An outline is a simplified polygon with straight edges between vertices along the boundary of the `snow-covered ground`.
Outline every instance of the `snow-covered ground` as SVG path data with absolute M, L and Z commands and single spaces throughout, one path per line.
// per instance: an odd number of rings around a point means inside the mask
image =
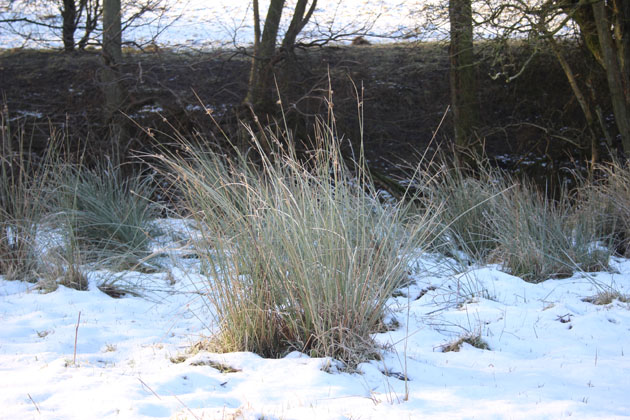
M 345 419 L 554 419 L 562 418 L 591 419 L 630 418 L 630 304 L 617 301 L 601 306 L 582 301 L 608 285 L 626 295 L 630 290 L 630 260 L 613 260 L 611 273 L 577 274 L 570 278 L 530 284 L 500 271 L 498 266 L 473 267 L 459 273 L 447 259 L 424 254 L 413 268 L 415 283 L 390 300 L 391 316 L 400 323 L 396 330 L 375 336 L 385 347 L 383 360 L 363 363 L 357 373 L 343 372 L 335 360 L 318 359 L 296 352 L 278 360 L 269 360 L 250 353 L 216 354 L 202 352 L 176 364 L 190 346 L 212 330 L 212 314 L 201 298 L 203 280 L 196 259 L 179 259 L 172 251 L 165 272 L 154 274 L 123 273 L 124 280 L 144 286 L 145 296 L 113 299 L 95 287 L 104 272 L 89 272 L 90 290 L 81 292 L 63 287 L 45 295 L 28 283 L 0 280 L 0 418 L 5 419 Z M 464 344 L 459 352 L 441 352 L 442 346 L 469 334 L 482 336 L 491 349 L 483 350 Z M 224 372 L 227 365 L 235 372 Z
M 251 0 L 161 0 L 160 5 L 165 7 L 165 13 L 147 13 L 123 31 L 124 41 L 133 41 L 141 44 L 156 39 L 159 45 L 189 48 L 210 48 L 218 46 L 243 46 L 253 43 L 253 13 Z M 348 42 L 354 32 L 369 34 L 371 41 L 387 40 L 389 35 L 405 34 L 424 23 L 421 6 L 427 3 L 414 0 L 328 0 L 319 2 L 316 10 L 301 36 L 307 39 L 325 39 L 331 34 L 349 34 L 340 41 Z M 0 47 L 11 48 L 25 45 L 31 47 L 61 47 L 61 31 L 17 22 L 5 28 L 0 27 Z M 52 22 L 59 20 L 58 6 L 55 2 L 43 3 L 34 3 L 27 0 L 15 0 L 6 12 L 1 6 L 0 11 L 6 14 L 3 18 L 12 18 L 16 12 L 38 22 L 44 20 L 49 24 L 51 17 L 58 16 Z M 291 18 L 290 9 L 296 2 L 289 0 L 283 18 L 281 32 L 287 28 Z M 138 11 L 132 7 L 134 2 L 122 2 L 127 9 L 126 18 Z M 269 0 L 260 0 L 261 17 L 266 15 Z M 29 35 L 28 41 L 13 30 Z
M 190 0 L 188 1 L 170 1 L 171 6 L 166 18 L 161 22 L 170 24 L 158 41 L 172 45 L 198 46 L 224 44 L 246 45 L 253 42 L 253 16 L 251 0 L 214 0 L 210 4 L 203 0 Z M 317 9 L 308 25 L 304 29 L 302 36 L 309 39 L 324 39 L 331 34 L 350 33 L 356 31 L 376 35 L 369 40 L 378 41 L 382 35 L 406 33 L 423 22 L 419 12 L 422 6 L 414 0 L 329 0 L 319 2 Z M 141 28 L 130 36 L 138 38 L 146 38 L 150 37 L 149 28 Z M 286 29 L 291 18 L 291 11 L 284 11 L 282 28 Z M 260 8 L 263 18 L 270 1 L 260 1 Z M 288 1 L 289 8 L 294 5 L 295 1 Z

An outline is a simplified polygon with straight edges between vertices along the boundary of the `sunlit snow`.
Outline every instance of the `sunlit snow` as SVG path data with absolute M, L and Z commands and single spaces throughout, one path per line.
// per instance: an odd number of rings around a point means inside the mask
M 160 0 L 166 10 L 165 14 L 149 13 L 123 32 L 124 40 L 140 44 L 154 40 L 160 45 L 188 48 L 208 48 L 222 46 L 247 46 L 253 42 L 253 16 L 251 0 Z M 346 43 L 357 33 L 366 35 L 373 43 L 410 33 L 425 22 L 420 11 L 423 3 L 416 0 L 325 0 L 320 2 L 309 24 L 304 28 L 301 38 L 311 41 L 328 39 L 331 35 L 348 34 L 339 40 Z M 60 34 L 42 27 L 16 24 L 12 25 L 23 33 L 32 33 L 32 39 L 26 42 L 26 46 L 61 46 Z M 28 18 L 37 21 L 42 19 L 35 16 L 58 16 L 54 2 L 42 5 L 35 3 L 31 5 L 27 0 L 15 0 L 11 10 L 24 12 Z M 17 47 L 25 44 L 25 39 L 6 29 L 0 33 L 0 47 Z M 282 27 L 286 30 L 290 17 L 289 9 L 294 5 L 294 1 L 287 1 Z M 262 0 L 260 4 L 261 16 L 265 16 L 269 1 Z M 135 10 L 126 14 L 131 15 Z
M 367 361 L 359 366 L 360 372 L 347 373 L 336 360 L 312 358 L 296 351 L 279 360 L 268 360 L 251 353 L 218 354 L 202 352 L 180 363 L 172 362 L 192 344 L 215 330 L 212 314 L 201 298 L 206 282 L 196 259 L 183 258 L 185 240 L 190 234 L 178 220 L 161 221 L 170 234 L 155 243 L 164 253 L 164 272 L 155 274 L 123 273 L 122 281 L 141 285 L 146 296 L 113 299 L 96 288 L 97 281 L 114 273 L 89 272 L 90 290 L 82 292 L 62 287 L 45 295 L 26 282 L 0 280 L 0 417 L 8 419 L 295 419 L 609 419 L 630 417 L 630 305 L 616 300 L 606 305 L 596 305 L 582 300 L 610 287 L 626 295 L 630 290 L 630 260 L 613 259 L 611 272 L 576 274 L 570 278 L 531 284 L 501 271 L 499 266 L 461 267 L 444 257 L 424 254 L 410 267 L 415 283 L 390 300 L 391 315 L 400 325 L 393 331 L 374 336 L 385 347 L 383 360 Z M 459 352 L 441 352 L 444 345 L 469 334 L 479 335 L 491 348 L 483 351 L 465 343 Z M 235 371 L 222 373 L 222 366 Z

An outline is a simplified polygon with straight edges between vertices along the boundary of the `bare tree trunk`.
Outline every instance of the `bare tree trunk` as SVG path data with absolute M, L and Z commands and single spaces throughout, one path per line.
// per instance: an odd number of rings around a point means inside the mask
M 542 29 L 552 50 L 559 62 L 563 70 L 575 97 L 582 110 L 586 120 L 589 133 L 591 140 L 591 162 L 593 164 L 599 160 L 599 147 L 595 127 L 595 120 L 588 101 L 578 84 L 577 79 L 572 69 L 553 36 L 544 29 Z M 605 131 L 605 126 L 603 128 Z
M 605 70 L 612 102 L 615 119 L 622 141 L 624 152 L 630 155 L 630 98 L 628 90 L 629 86 L 624 86 L 624 79 L 629 78 L 622 73 L 623 58 L 616 55 L 622 51 L 617 50 L 612 37 L 611 30 L 612 26 L 603 0 L 592 4 L 592 8 L 598 36 Z
M 62 19 L 62 39 L 65 51 L 70 52 L 74 50 L 75 46 L 74 34 L 77 26 L 77 12 L 75 0 L 63 0 L 63 7 L 60 8 Z
M 471 139 L 477 118 L 476 105 L 476 78 L 474 62 L 471 0 L 449 0 L 450 32 L 451 36 L 450 45 L 450 77 L 451 107 L 453 115 L 455 143 L 455 154 L 456 164 L 461 165 L 465 164 L 468 156 L 473 152 Z
M 121 15 L 121 7 L 120 0 L 104 0 L 103 5 L 103 49 L 104 69 L 102 78 L 105 102 L 104 106 L 105 110 L 105 122 L 111 129 L 112 152 L 117 160 L 123 160 L 126 152 L 122 142 L 126 136 L 124 121 L 119 111 L 123 103 L 123 92 L 120 82 L 120 71 L 119 66 L 122 61 L 122 38 Z
M 105 62 L 108 66 L 114 66 L 122 61 L 122 38 L 121 15 L 121 4 L 120 0 L 104 0 L 103 5 L 103 54 Z
M 261 35 L 261 25 L 259 4 L 259 0 L 253 0 L 254 28 L 253 59 L 251 63 L 248 84 L 248 90 L 246 99 L 243 101 L 247 104 L 251 104 L 251 96 L 253 96 L 253 86 L 257 84 L 258 73 L 257 68 L 255 65 L 255 58 L 260 51 Z
M 298 0 L 291 22 L 282 42 L 282 47 L 286 52 L 290 53 L 293 49 L 295 45 L 297 37 L 307 23 L 310 19 L 317 5 L 317 0 L 313 0 L 307 13 L 306 8 L 309 0 Z
M 88 42 L 91 35 L 96 29 L 98 25 L 99 18 L 101 17 L 102 11 L 100 3 L 100 0 L 81 0 L 81 3 L 85 10 L 85 29 L 82 37 L 78 43 L 78 47 L 80 50 L 84 50 Z
M 260 42 L 255 42 L 254 55 L 253 53 L 248 91 L 245 102 L 249 106 L 258 114 L 271 114 L 274 108 L 273 93 L 273 70 L 274 60 L 276 56 L 276 44 L 279 27 L 285 0 L 271 0 L 265 21 L 264 28 Z M 260 18 L 255 23 L 255 29 L 260 30 Z M 256 0 L 256 9 L 259 4 Z
M 623 81 L 626 91 L 625 93 L 626 97 L 630 96 L 630 1 L 626 0 L 613 0 L 613 9 L 615 13 L 614 32 L 617 45 L 618 54 L 622 75 Z
M 296 0 L 295 7 L 292 11 L 291 21 L 283 39 L 280 48 L 277 48 L 279 28 L 284 6 L 286 0 L 270 0 L 268 9 L 264 22 L 264 29 L 261 30 L 264 21 L 260 18 L 259 0 L 253 0 L 254 28 L 254 43 L 247 94 L 238 112 L 238 117 L 253 122 L 257 130 L 261 132 L 260 143 L 264 153 L 270 155 L 273 147 L 264 132 L 264 125 L 258 118 L 269 121 L 279 114 L 278 100 L 280 92 L 275 96 L 276 90 L 280 91 L 287 85 L 287 81 L 294 75 L 295 63 L 293 52 L 297 37 L 312 16 L 317 4 L 317 0 Z M 249 133 L 241 132 L 239 137 L 244 144 L 248 144 Z M 280 62 L 282 62 L 282 71 L 276 71 Z
M 300 74 L 297 57 L 295 53 L 295 47 L 298 36 L 310 19 L 317 5 L 317 0 L 312 0 L 310 5 L 307 11 L 308 0 L 298 0 L 289 26 L 282 41 L 280 53 L 282 62 L 281 65 L 281 71 L 277 73 L 279 80 L 279 97 L 283 94 L 288 95 L 291 91 L 291 84 L 299 80 Z

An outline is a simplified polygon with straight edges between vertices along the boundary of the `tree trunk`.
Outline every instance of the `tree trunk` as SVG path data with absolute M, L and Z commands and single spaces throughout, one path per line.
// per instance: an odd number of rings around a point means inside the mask
M 105 0 L 103 3 L 103 54 L 105 62 L 108 66 L 115 66 L 122 61 L 122 38 L 121 15 L 121 4 L 120 0 Z
M 75 0 L 63 0 L 63 6 L 60 11 L 62 18 L 62 39 L 65 51 L 70 52 L 74 50 L 75 44 L 74 35 L 77 25 L 77 12 L 75 2 Z
M 272 114 L 274 106 L 273 93 L 273 67 L 276 54 L 276 44 L 279 27 L 285 0 L 271 0 L 265 21 L 264 28 L 260 42 L 255 42 L 247 95 L 245 99 L 245 103 L 252 108 L 255 113 L 262 115 Z M 260 19 L 255 22 L 255 29 L 260 30 Z M 258 3 L 256 0 L 255 9 L 257 9 Z
M 617 43 L 618 56 L 624 85 L 626 98 L 630 98 L 630 1 L 626 0 L 614 0 L 613 5 L 616 19 L 614 23 L 615 31 L 615 39 Z
M 552 50 L 559 62 L 563 70 L 575 97 L 582 110 L 586 120 L 589 133 L 591 140 L 591 160 L 592 164 L 596 163 L 599 159 L 599 146 L 595 126 L 595 120 L 588 101 L 578 84 L 577 79 L 570 65 L 564 56 L 554 37 L 544 29 L 542 29 L 543 34 L 545 35 Z M 605 131 L 605 126 L 603 128 Z
M 279 98 L 282 94 L 287 95 L 291 93 L 292 89 L 291 84 L 298 83 L 301 76 L 297 58 L 295 54 L 295 47 L 298 36 L 311 17 L 317 5 L 317 0 L 313 0 L 307 10 L 309 0 L 297 0 L 291 21 L 282 41 L 280 53 L 280 58 L 282 61 L 280 71 L 276 73 L 279 80 L 278 89 Z M 291 118 L 286 115 L 285 118 Z
M 306 8 L 309 0 L 298 0 L 291 22 L 282 42 L 282 47 L 287 53 L 291 53 L 294 47 L 299 34 L 310 19 L 317 5 L 317 0 L 313 0 L 313 1 L 307 13 Z
M 620 52 L 616 47 L 612 35 L 612 26 L 603 0 L 592 4 L 592 8 L 595 22 L 597 29 L 598 38 L 612 102 L 615 119 L 622 141 L 623 149 L 626 154 L 630 154 L 630 98 L 628 94 L 628 85 L 624 86 L 624 79 L 627 79 L 627 73 L 624 78 L 622 65 L 623 65 L 623 57 L 616 55 Z
M 122 143 L 126 135 L 125 124 L 119 111 L 123 103 L 123 92 L 120 82 L 120 73 L 119 66 L 122 61 L 122 44 L 121 9 L 120 0 L 104 0 L 103 5 L 103 45 L 102 52 L 105 65 L 102 76 L 105 103 L 104 108 L 105 123 L 111 128 L 111 143 L 113 158 L 123 161 L 126 151 Z
M 84 50 L 90 38 L 91 34 L 95 31 L 98 26 L 98 22 L 102 11 L 99 0 L 81 0 L 81 4 L 85 12 L 85 29 L 82 37 L 78 43 L 78 47 L 80 50 Z
M 470 163 L 469 158 L 474 152 L 471 139 L 476 121 L 476 79 L 473 49 L 472 11 L 471 0 L 449 0 L 450 33 L 451 37 L 450 44 L 450 80 L 451 106 L 453 117 L 455 144 L 455 154 L 456 164 L 461 166 Z

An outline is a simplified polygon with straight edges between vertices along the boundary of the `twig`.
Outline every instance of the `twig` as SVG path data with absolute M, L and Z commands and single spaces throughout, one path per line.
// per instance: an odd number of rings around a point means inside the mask
M 77 366 L 76 365 L 76 356 L 77 346 L 78 332 L 80 321 L 81 315 L 81 311 L 79 311 L 77 325 L 76 323 L 75 333 L 74 350 L 73 361 L 73 365 Z
M 179 399 L 177 395 L 173 394 L 171 395 L 189 412 L 196 420 L 200 420 L 200 418 L 194 414 L 188 406 Z
M 176 394 L 171 394 L 179 403 L 179 404 L 187 410 L 195 419 L 200 420 L 200 418 L 193 413 L 188 406 L 179 399 Z M 137 377 L 137 378 L 141 384 L 160 400 L 162 400 L 160 396 L 147 384 L 139 377 Z
M 137 377 L 137 378 L 143 386 L 149 390 L 154 395 L 160 400 L 161 400 L 160 396 L 148 385 L 139 377 Z
M 31 401 L 35 407 L 38 413 L 41 415 L 41 412 L 33 398 L 31 397 L 30 393 L 27 393 L 28 396 Z

